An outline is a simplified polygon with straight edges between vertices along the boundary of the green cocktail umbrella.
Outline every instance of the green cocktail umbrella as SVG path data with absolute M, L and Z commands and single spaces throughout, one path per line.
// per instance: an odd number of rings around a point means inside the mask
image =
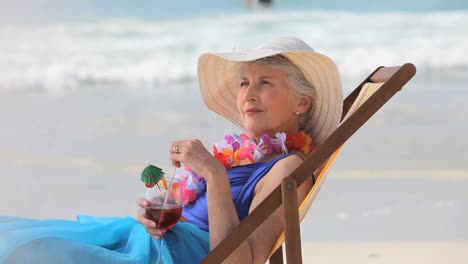
M 144 185 L 149 188 L 150 188 L 158 184 L 159 181 L 161 181 L 163 189 L 167 189 L 167 185 L 165 180 L 164 179 L 164 174 L 165 174 L 162 169 L 156 166 L 149 164 L 149 165 L 145 167 L 141 174 L 141 181 L 146 184 Z

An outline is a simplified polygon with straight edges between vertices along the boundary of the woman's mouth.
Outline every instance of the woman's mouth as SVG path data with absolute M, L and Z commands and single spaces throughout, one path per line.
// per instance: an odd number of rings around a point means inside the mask
M 264 111 L 261 110 L 256 108 L 250 108 L 248 109 L 247 109 L 243 112 L 248 116 L 250 116 L 255 115 Z

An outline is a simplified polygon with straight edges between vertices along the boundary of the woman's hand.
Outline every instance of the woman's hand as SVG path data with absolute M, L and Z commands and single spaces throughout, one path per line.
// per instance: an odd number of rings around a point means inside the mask
M 137 221 L 144 226 L 146 231 L 154 238 L 159 239 L 161 239 L 161 237 L 166 231 L 167 230 L 158 229 L 155 222 L 151 220 L 146 217 L 145 210 L 149 205 L 149 201 L 143 198 L 138 198 L 137 203 L 139 207 L 137 211 Z M 182 215 L 179 220 L 181 222 L 186 222 L 186 218 Z
M 209 177 L 212 175 L 221 175 L 227 171 L 225 169 L 218 161 L 203 145 L 200 140 L 196 139 L 186 140 L 176 141 L 172 142 L 170 146 L 170 158 L 174 166 L 178 167 L 182 164 L 190 168 L 193 172 L 209 181 Z
M 137 203 L 139 206 L 137 213 L 137 221 L 142 224 L 145 228 L 145 229 L 153 238 L 160 239 L 164 232 L 163 230 L 159 229 L 156 228 L 156 223 L 146 217 L 145 210 L 149 205 L 149 201 L 143 198 L 138 198 Z

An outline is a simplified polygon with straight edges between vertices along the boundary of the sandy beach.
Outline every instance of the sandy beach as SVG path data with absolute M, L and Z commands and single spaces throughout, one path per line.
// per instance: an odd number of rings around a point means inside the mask
M 393 264 L 398 263 L 427 264 L 466 264 L 468 261 L 468 240 L 463 241 L 399 241 L 383 242 L 379 241 L 373 242 L 349 242 L 303 243 L 303 263 L 338 264 L 338 263 L 357 264 Z

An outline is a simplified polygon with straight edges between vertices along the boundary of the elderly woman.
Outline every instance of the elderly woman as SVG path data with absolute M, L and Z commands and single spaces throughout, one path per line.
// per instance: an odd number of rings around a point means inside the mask
M 242 128 L 245 133 L 240 135 L 230 134 L 213 146 L 213 154 L 197 139 L 175 141 L 170 144 L 169 157 L 174 165 L 187 167 L 199 180 L 200 186 L 197 197 L 191 200 L 183 209 L 183 221 L 170 230 L 158 230 L 155 223 L 145 216 L 144 210 L 150 203 L 144 199 L 139 199 L 138 223 L 132 219 L 79 217 L 79 222 L 60 223 L 40 221 L 33 224 L 26 219 L 22 226 L 35 226 L 45 232 L 38 232 L 26 229 L 18 231 L 15 227 L 21 227 L 17 220 L 10 222 L 10 227 L 0 227 L 0 235 L 12 240 L 12 246 L 0 246 L 0 256 L 11 261 L 27 262 L 44 258 L 50 263 L 61 262 L 132 263 L 149 263 L 161 250 L 164 263 L 197 263 L 217 245 L 286 177 L 301 163 L 304 157 L 308 154 L 335 129 L 341 116 L 342 91 L 338 72 L 333 61 L 326 56 L 316 52 L 301 39 L 290 37 L 281 37 L 269 41 L 254 49 L 242 52 L 220 53 L 208 53 L 201 56 L 198 65 L 198 75 L 201 93 L 208 108 Z M 272 215 L 227 259 L 226 263 L 265 263 L 273 245 L 283 228 L 282 219 L 278 210 Z M 298 191 L 299 201 L 304 198 L 312 183 L 308 180 Z M 162 248 L 155 238 L 164 233 L 165 242 Z
M 206 180 L 206 192 L 196 200 L 194 204 L 184 209 L 184 215 L 188 222 L 192 223 L 201 229 L 209 232 L 210 247 L 213 248 L 232 231 L 247 214 L 251 211 L 301 163 L 303 158 L 335 128 L 341 115 L 341 105 L 342 99 L 339 76 L 334 63 L 327 57 L 315 52 L 304 42 L 296 38 L 287 37 L 274 39 L 251 51 L 234 53 L 204 54 L 200 57 L 198 71 L 201 92 L 208 107 L 242 128 L 253 142 L 266 142 L 265 138 L 275 139 L 276 134 L 284 132 L 288 136 L 285 141 L 289 148 L 267 153 L 254 160 L 241 160 L 237 166 L 227 169 L 212 155 L 206 149 L 199 140 L 185 140 L 172 142 L 171 147 L 170 158 L 176 166 L 184 164 Z M 254 232 L 230 257 L 227 263 L 265 263 L 273 245 L 283 228 L 282 219 L 278 210 Z M 143 209 L 139 215 L 139 220 L 151 235 L 158 235 L 161 231 L 154 228 L 155 224 L 145 217 Z M 311 185 L 309 180 L 298 189 L 299 201 L 304 198 Z M 287 144 L 290 140 L 300 138 L 302 134 L 304 140 L 297 145 Z M 140 200 L 139 204 L 143 207 L 148 205 L 148 201 Z

